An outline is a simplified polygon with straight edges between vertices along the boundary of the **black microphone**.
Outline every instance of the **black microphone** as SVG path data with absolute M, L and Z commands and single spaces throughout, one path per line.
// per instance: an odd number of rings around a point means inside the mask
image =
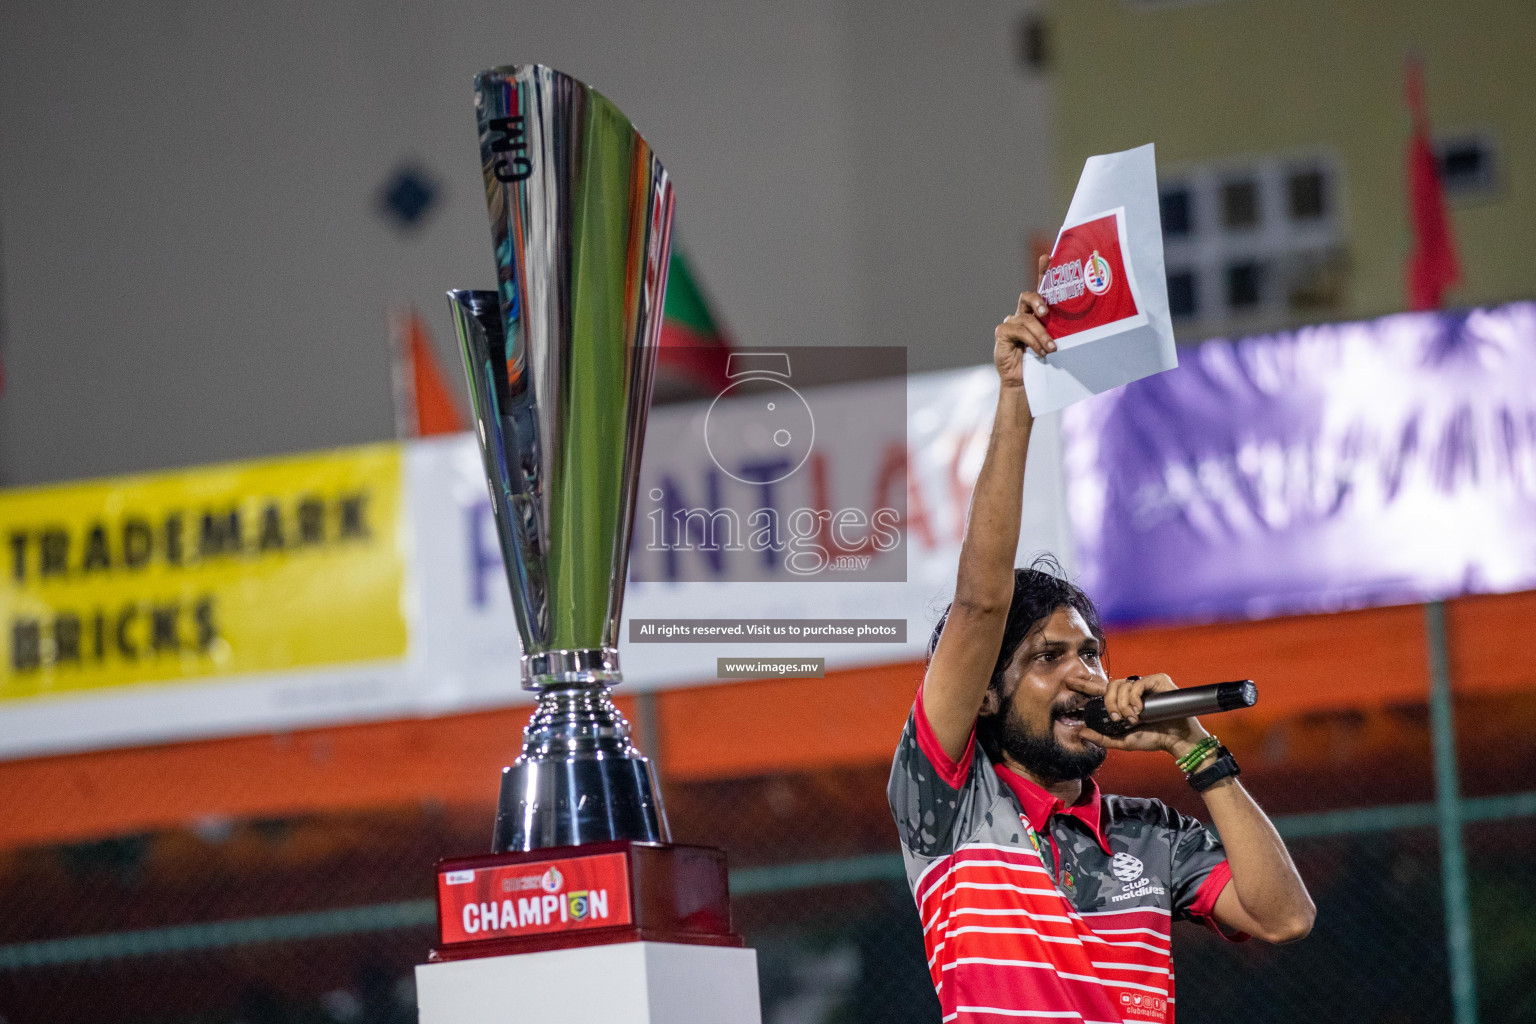
M 1092 698 L 1083 709 L 1082 716 L 1087 726 L 1107 737 L 1121 737 L 1147 724 L 1250 707 L 1257 702 L 1257 691 L 1252 679 L 1211 684 L 1143 695 L 1143 709 L 1138 720 L 1134 725 L 1124 720 L 1116 721 L 1109 718 L 1103 697 Z

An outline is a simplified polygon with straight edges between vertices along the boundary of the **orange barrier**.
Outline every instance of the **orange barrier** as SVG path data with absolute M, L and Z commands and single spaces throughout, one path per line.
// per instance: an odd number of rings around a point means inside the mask
M 495 801 L 498 771 L 516 753 L 528 708 L 30 759 L 0 764 L 0 849 L 180 826 L 209 817 L 278 816 L 407 805 L 427 801 L 484 805 Z M 1355 708 L 1399 708 L 1424 703 L 1428 677 L 1423 608 L 1412 606 L 1252 622 L 1123 631 L 1110 636 L 1110 667 L 1118 674 L 1168 671 L 1178 682 L 1195 683 L 1250 676 L 1261 683 L 1261 704 L 1243 717 L 1245 731 L 1273 721 Z M 921 664 L 907 663 L 831 673 L 826 678 L 741 682 L 664 691 L 654 697 L 658 737 L 640 736 L 642 747 L 655 755 L 665 779 L 692 781 L 881 764 L 889 760 L 921 675 Z M 1525 652 L 1525 639 L 1536 627 L 1536 592 L 1452 601 L 1446 611 L 1453 682 L 1461 694 L 1500 693 L 1536 688 L 1536 661 Z M 651 716 L 639 715 L 635 696 L 617 701 L 639 730 Z
M 1536 689 L 1536 656 L 1532 655 L 1531 640 L 1536 623 L 1536 591 L 1507 595 L 1469 597 L 1446 603 L 1446 619 L 1450 676 L 1459 692 L 1504 692 Z
M 1184 685 L 1248 678 L 1258 681 L 1261 700 L 1255 711 L 1263 717 L 1306 711 L 1424 701 L 1429 682 L 1423 607 L 1409 606 L 1249 622 L 1129 631 L 1111 636 L 1107 650 L 1109 666 L 1116 676 L 1162 670 Z
M 770 680 L 667 691 L 659 695 L 661 730 L 661 764 L 665 778 L 684 780 L 721 778 L 886 762 L 890 761 L 922 675 L 922 664 L 908 663 L 827 674 L 827 678 Z

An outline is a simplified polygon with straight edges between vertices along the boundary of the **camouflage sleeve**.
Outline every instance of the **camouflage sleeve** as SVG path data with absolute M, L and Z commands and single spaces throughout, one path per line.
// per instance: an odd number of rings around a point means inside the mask
M 911 853 L 927 859 L 948 854 L 961 845 L 974 829 L 978 815 L 985 812 L 996 797 L 1000 784 L 984 752 L 977 746 L 974 731 L 960 760 L 952 762 L 934 737 L 923 713 L 920 692 L 902 733 L 894 759 L 888 786 L 888 801 L 902 841 Z
M 1240 942 L 1248 937 L 1241 933 L 1227 934 L 1212 917 L 1216 901 L 1232 876 L 1224 848 L 1218 836 L 1197 819 L 1174 812 L 1176 834 L 1173 852 L 1171 894 L 1175 919 L 1191 920 L 1206 924 L 1227 938 Z

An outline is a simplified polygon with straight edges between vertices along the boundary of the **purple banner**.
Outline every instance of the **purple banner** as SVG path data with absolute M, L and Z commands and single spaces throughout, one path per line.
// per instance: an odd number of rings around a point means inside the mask
M 1076 405 L 1064 415 L 1070 508 L 1083 582 L 1109 621 L 1127 623 L 1255 618 L 1536 588 L 1536 303 L 1516 303 L 1490 309 L 1396 316 L 1233 341 L 1211 341 L 1181 355 L 1182 366 Z

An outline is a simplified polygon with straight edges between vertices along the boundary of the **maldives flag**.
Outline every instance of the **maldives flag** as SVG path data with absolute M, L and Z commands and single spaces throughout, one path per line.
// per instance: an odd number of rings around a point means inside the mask
M 1413 242 L 1406 268 L 1408 303 L 1410 310 L 1428 310 L 1441 308 L 1444 291 L 1460 281 L 1460 271 L 1436 158 L 1431 147 L 1423 93 L 1422 68 L 1417 60 L 1410 58 L 1406 64 L 1405 97 L 1413 123 L 1407 154 L 1408 193 Z
M 692 276 L 687 261 L 675 244 L 671 254 L 659 344 L 656 401 L 674 401 L 714 396 L 729 383 L 726 373 L 727 358 L 731 347 L 728 336 L 718 325 Z

